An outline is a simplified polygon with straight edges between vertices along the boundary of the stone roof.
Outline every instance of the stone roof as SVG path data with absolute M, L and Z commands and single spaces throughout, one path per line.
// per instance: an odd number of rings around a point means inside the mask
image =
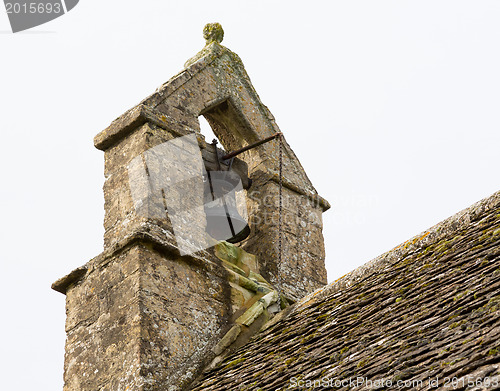
M 500 191 L 479 202 L 325 287 L 309 295 L 277 316 L 247 344 L 225 359 L 221 364 L 205 373 L 191 390 L 281 390 L 298 388 L 319 389 L 328 383 L 331 389 L 375 389 L 379 388 L 410 389 L 500 389 L 500 379 Z M 445 387 L 448 378 L 457 382 Z

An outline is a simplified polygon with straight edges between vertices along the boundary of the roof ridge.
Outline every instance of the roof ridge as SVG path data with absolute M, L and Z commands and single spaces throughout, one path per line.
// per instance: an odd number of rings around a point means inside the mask
M 477 202 L 455 214 L 445 219 L 426 230 L 386 252 L 360 266 L 329 284 L 320 288 L 299 300 L 292 307 L 298 307 L 305 306 L 313 300 L 317 300 L 323 297 L 345 289 L 384 266 L 394 264 L 403 258 L 425 247 L 432 245 L 449 236 L 450 233 L 460 231 L 464 229 L 471 223 L 480 220 L 484 213 L 500 205 L 500 190 Z

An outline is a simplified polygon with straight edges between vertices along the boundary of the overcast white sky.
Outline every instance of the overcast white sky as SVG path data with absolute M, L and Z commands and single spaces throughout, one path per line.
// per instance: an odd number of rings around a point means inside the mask
M 0 7 L 0 42 L 1 54 L 0 91 L 1 171 L 0 280 L 2 315 L 0 333 L 2 339 L 0 356 L 1 390 L 61 391 L 64 347 L 64 296 L 49 289 L 52 282 L 102 252 L 103 227 L 103 153 L 93 148 L 93 136 L 183 68 L 183 63 L 203 47 L 202 30 L 205 22 L 220 21 L 226 31 L 223 44 L 240 55 L 262 101 L 268 106 L 320 194 L 330 201 L 333 208 L 324 215 L 328 274 L 331 281 L 495 191 L 500 190 L 499 166 L 500 124 L 500 1 L 352 1 L 287 2 L 82 0 L 69 14 L 24 33 L 11 34 L 6 14 Z

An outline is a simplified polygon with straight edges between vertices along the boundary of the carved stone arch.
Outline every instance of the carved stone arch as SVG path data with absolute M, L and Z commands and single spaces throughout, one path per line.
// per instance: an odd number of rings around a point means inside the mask
M 208 123 L 226 151 L 232 151 L 237 150 L 249 144 L 259 141 L 260 137 L 243 113 L 239 110 L 232 97 L 228 97 L 217 104 L 203 110 L 200 115 L 204 116 Z M 244 160 L 248 163 L 250 172 L 262 162 L 265 160 L 266 152 L 263 148 L 257 148 L 247 151 L 243 156 Z

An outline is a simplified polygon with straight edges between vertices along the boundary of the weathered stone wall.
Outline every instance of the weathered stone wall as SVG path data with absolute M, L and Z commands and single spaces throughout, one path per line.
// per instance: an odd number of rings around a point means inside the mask
M 141 314 L 138 294 L 140 287 L 139 248 L 129 248 L 113 258 L 100 260 L 98 257 L 90 268 L 86 278 L 70 287 L 66 292 L 66 330 L 67 336 L 65 352 L 64 381 L 64 391 L 91 391 L 100 390 L 119 391 L 129 389 L 141 390 L 142 382 L 140 374 L 140 332 Z
M 110 257 L 98 257 L 89 263 L 87 273 L 83 279 L 67 289 L 67 335 L 65 365 L 65 391 L 125 390 L 158 391 L 183 389 L 199 372 L 212 357 L 211 349 L 219 339 L 232 313 L 231 296 L 231 287 L 221 270 L 216 274 L 189 258 L 167 256 L 139 242 Z
M 220 276 L 214 274 L 182 257 L 172 260 L 162 254 L 150 249 L 143 248 L 140 255 L 140 276 L 141 288 L 139 293 L 141 313 L 140 357 L 141 373 L 145 383 L 144 389 L 149 391 L 178 390 L 184 389 L 199 373 L 210 358 L 211 349 L 222 335 L 231 314 L 231 296 L 229 282 Z
M 105 180 L 103 188 L 105 204 L 104 203 L 105 213 L 104 226 L 105 230 L 104 239 L 104 248 L 110 248 L 129 234 L 137 230 L 139 225 L 144 221 L 148 211 L 143 211 L 142 215 L 137 214 L 130 188 L 128 166 L 132 160 L 151 148 L 173 139 L 175 135 L 168 131 L 150 122 L 146 122 L 132 131 L 128 136 L 109 148 L 105 150 Z M 164 218 L 155 220 L 154 223 L 169 231 L 173 230 L 166 214 L 164 212 Z M 159 205 L 149 205 L 148 209 L 159 207 Z M 151 215 L 156 214 L 151 210 Z
M 322 231 L 322 209 L 317 200 L 305 196 L 285 186 L 282 190 L 282 263 L 276 262 L 279 257 L 278 253 L 279 201 L 279 184 L 270 179 L 261 181 L 254 181 L 255 190 L 249 188 L 248 199 L 250 222 L 253 234 L 243 244 L 243 248 L 250 253 L 255 254 L 260 261 L 259 271 L 267 280 L 276 285 L 280 285 L 288 297 L 297 300 L 327 283 L 327 277 L 324 265 L 325 252 Z

